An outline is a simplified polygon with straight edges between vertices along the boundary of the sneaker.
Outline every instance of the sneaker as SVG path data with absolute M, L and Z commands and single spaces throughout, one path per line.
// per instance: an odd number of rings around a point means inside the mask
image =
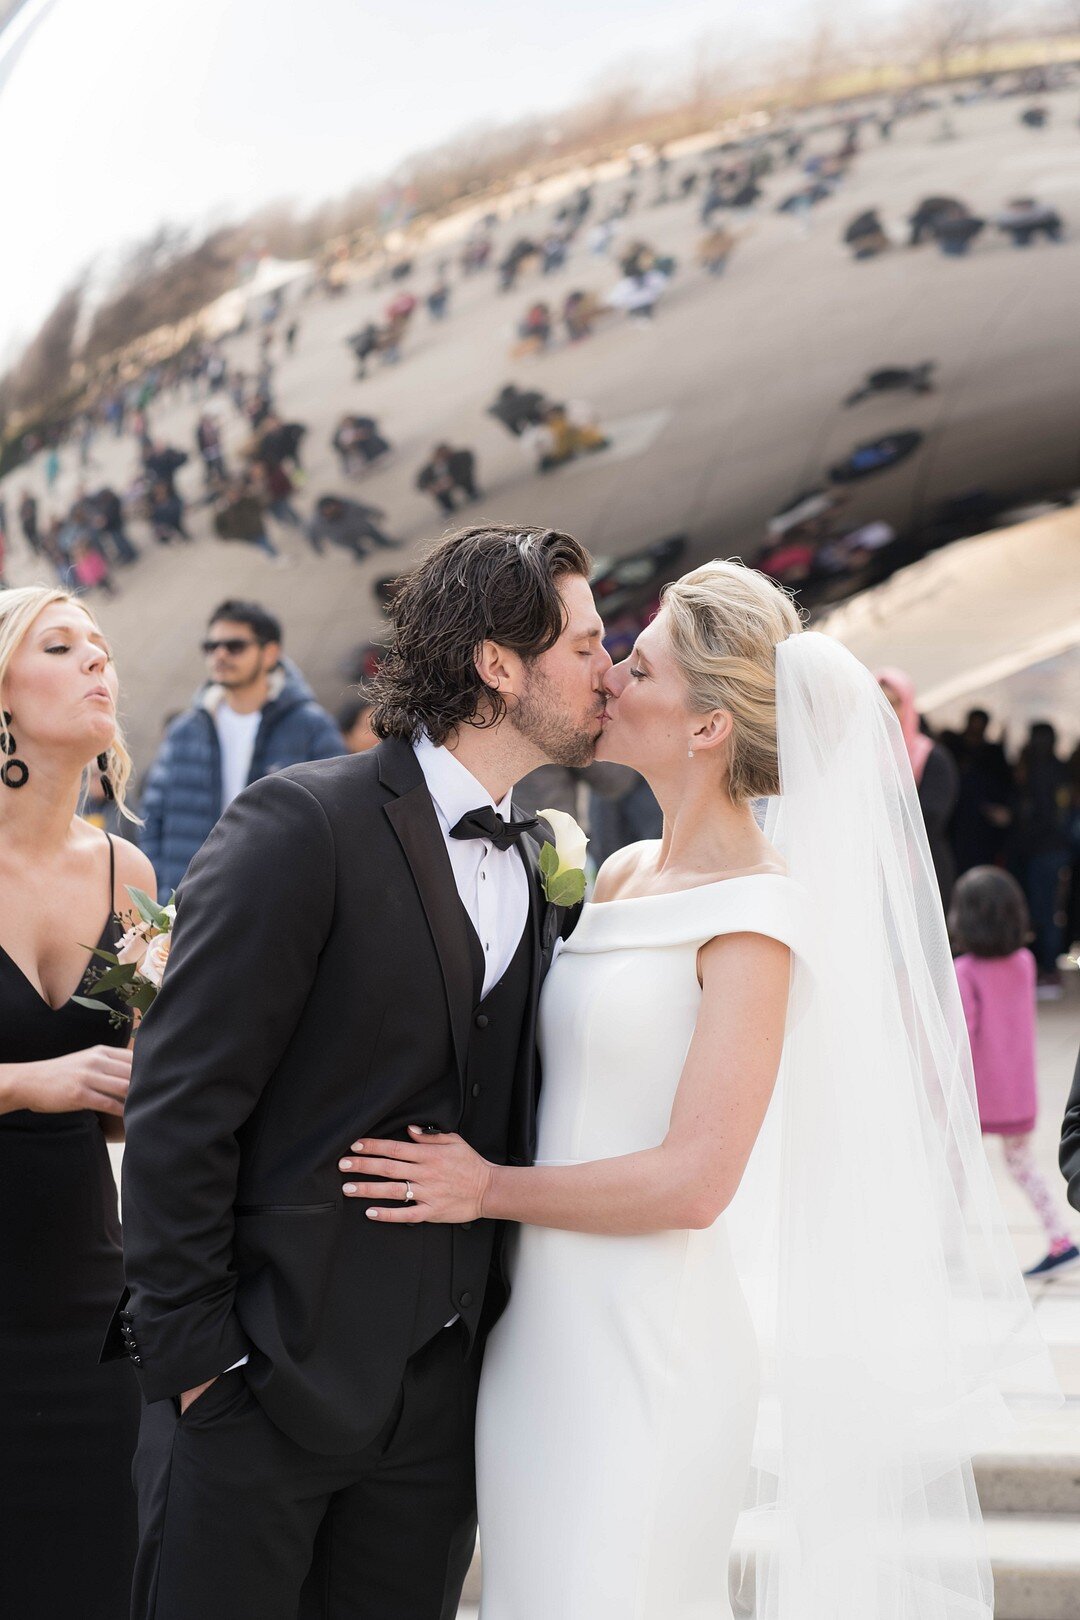
M 1075 1244 L 1057 1253 L 1050 1252 L 1035 1266 L 1024 1272 L 1026 1278 L 1042 1278 L 1058 1274 L 1080 1261 L 1080 1251 Z

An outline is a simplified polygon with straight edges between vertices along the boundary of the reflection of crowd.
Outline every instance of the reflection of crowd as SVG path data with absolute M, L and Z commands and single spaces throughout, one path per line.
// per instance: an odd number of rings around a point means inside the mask
M 915 248 L 927 241 L 935 242 L 945 257 L 967 257 L 975 241 L 991 224 L 1017 248 L 1028 248 L 1041 238 L 1059 244 L 1063 239 L 1064 222 L 1056 209 L 1034 197 L 1013 198 L 995 215 L 988 219 L 978 214 L 964 202 L 951 197 L 931 195 L 922 199 L 909 217 L 909 247 Z M 850 249 L 855 260 L 873 259 L 893 245 L 876 207 L 863 211 L 849 222 L 843 233 L 843 241 Z
M 662 328 L 664 300 L 675 297 L 677 266 L 661 226 L 680 207 L 702 230 L 692 257 L 710 282 L 728 273 L 733 254 L 763 209 L 773 209 L 806 227 L 819 202 L 842 193 L 870 144 L 891 140 L 896 123 L 946 106 L 1015 92 L 1013 75 L 974 80 L 936 98 L 921 93 L 830 109 L 724 141 L 686 158 L 663 149 L 629 153 L 625 181 L 577 185 L 525 228 L 491 212 L 479 217 L 451 259 L 443 249 L 422 263 L 415 249 L 383 257 L 370 285 L 386 289 L 347 338 L 361 381 L 375 368 L 410 363 L 420 330 L 428 347 L 456 313 L 455 282 L 476 279 L 522 298 L 511 320 L 516 356 L 544 366 L 547 352 L 621 330 Z M 212 532 L 222 541 L 247 545 L 283 567 L 300 559 L 286 544 L 292 535 L 310 543 L 309 556 L 337 543 L 360 558 L 394 532 L 393 515 L 330 490 L 304 497 L 300 442 L 306 425 L 288 422 L 277 401 L 279 363 L 294 352 L 301 324 L 281 291 L 269 294 L 247 319 L 256 326 L 255 358 L 236 365 L 223 342 L 194 338 L 177 356 L 99 381 L 92 402 L 46 447 L 28 436 L 25 450 L 46 449 L 45 485 L 55 488 L 63 456 L 90 470 L 99 434 L 132 435 L 140 447 L 140 472 L 126 489 L 96 488 L 89 476 L 67 514 L 39 516 L 30 548 L 51 562 L 63 583 L 109 592 L 142 548 L 127 537 L 137 523 L 156 544 L 182 545 L 192 535 L 186 512 L 197 503 L 187 474 L 176 477 L 188 454 L 197 455 Z M 841 595 L 891 571 L 910 542 L 883 516 L 847 505 L 843 487 L 887 472 L 923 452 L 929 431 L 905 424 L 855 443 L 769 522 L 761 567 L 811 599 Z M 606 448 L 617 436 L 588 401 L 509 383 L 488 410 L 527 450 L 536 471 L 548 474 Z M 935 244 L 952 257 L 991 227 L 1018 248 L 1062 240 L 1064 222 L 1052 202 L 1016 195 L 985 220 L 957 196 L 933 195 L 912 201 L 906 245 Z M 479 497 L 486 480 L 473 446 L 455 421 L 452 441 L 440 435 L 413 470 L 412 482 L 446 514 Z M 343 480 L 364 478 L 390 464 L 393 445 L 376 416 L 349 408 L 339 419 L 331 440 Z M 853 406 L 890 388 L 918 397 L 933 390 L 933 361 L 909 365 L 878 364 L 843 402 Z M 882 210 L 868 206 L 842 226 L 841 234 L 855 258 L 872 258 L 892 244 Z M 169 399 L 190 399 L 199 409 L 190 446 L 157 443 L 150 420 Z M 337 296 L 356 279 L 344 246 L 323 286 Z M 229 405 L 250 431 L 244 445 L 222 418 Z M 639 214 L 661 204 L 667 211 L 644 228 Z M 403 444 L 410 424 L 394 422 L 391 437 Z

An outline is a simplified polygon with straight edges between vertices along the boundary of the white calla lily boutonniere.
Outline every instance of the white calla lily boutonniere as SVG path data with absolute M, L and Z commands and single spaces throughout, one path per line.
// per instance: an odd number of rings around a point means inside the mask
M 583 901 L 586 888 L 585 860 L 588 838 L 571 815 L 553 808 L 537 811 L 538 816 L 551 827 L 555 840 L 554 845 L 545 842 L 540 852 L 540 866 L 546 899 L 553 905 L 571 907 Z

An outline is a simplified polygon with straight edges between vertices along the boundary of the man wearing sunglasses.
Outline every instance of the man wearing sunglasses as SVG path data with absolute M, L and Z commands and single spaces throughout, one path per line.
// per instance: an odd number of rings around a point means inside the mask
M 145 822 L 139 841 L 155 866 L 159 892 L 165 897 L 178 886 L 190 862 L 223 811 L 249 782 L 290 765 L 333 757 L 348 752 L 337 724 L 318 704 L 299 670 L 282 655 L 282 630 L 279 621 L 257 603 L 232 600 L 222 603 L 212 616 L 202 646 L 208 675 L 192 707 L 171 722 L 147 781 L 140 810 Z

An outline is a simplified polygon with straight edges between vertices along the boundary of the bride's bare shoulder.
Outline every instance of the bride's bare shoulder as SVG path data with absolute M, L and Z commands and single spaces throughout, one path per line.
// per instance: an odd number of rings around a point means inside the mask
M 603 864 L 597 877 L 591 898 L 594 903 L 603 903 L 618 898 L 620 892 L 629 885 L 631 879 L 655 853 L 657 842 L 653 840 L 639 842 L 625 846 L 612 854 Z

